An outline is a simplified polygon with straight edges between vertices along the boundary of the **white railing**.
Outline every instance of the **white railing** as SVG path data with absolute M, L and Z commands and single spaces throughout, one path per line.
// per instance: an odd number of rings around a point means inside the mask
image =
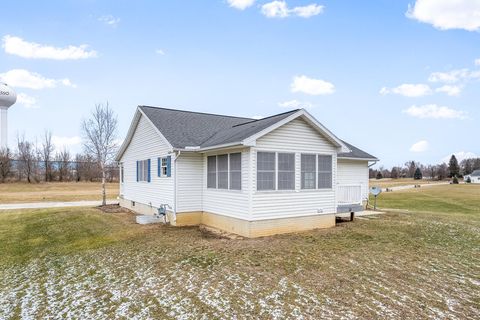
M 337 185 L 337 202 L 339 205 L 344 204 L 362 204 L 362 186 L 359 184 L 352 184 L 348 185 Z

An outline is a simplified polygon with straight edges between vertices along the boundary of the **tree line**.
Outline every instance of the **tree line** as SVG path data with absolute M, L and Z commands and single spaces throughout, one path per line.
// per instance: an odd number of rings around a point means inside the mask
M 67 148 L 57 150 L 53 144 L 51 131 L 46 130 L 39 144 L 37 138 L 34 142 L 26 139 L 24 135 L 17 135 L 17 142 L 14 149 L 4 148 L 0 149 L 0 183 L 11 182 L 24 182 L 33 183 L 58 181 L 62 182 L 67 181 L 102 181 L 103 187 L 106 182 L 118 181 L 119 175 L 118 167 L 113 159 L 118 148 L 116 144 L 117 118 L 113 111 L 108 104 L 97 104 L 89 119 L 83 121 L 81 126 L 83 137 L 83 144 L 84 152 L 73 156 Z
M 469 174 L 476 170 L 480 169 L 480 158 L 475 158 L 465 159 L 460 162 L 459 163 L 456 157 L 452 155 L 448 164 L 445 163 L 433 165 L 425 165 L 419 162 L 413 161 L 408 161 L 402 166 L 394 166 L 390 169 L 385 168 L 382 166 L 377 169 L 370 168 L 369 173 L 370 179 L 393 178 L 391 179 L 404 178 L 424 179 L 422 178 L 433 180 L 443 180 L 448 178 L 457 179 Z

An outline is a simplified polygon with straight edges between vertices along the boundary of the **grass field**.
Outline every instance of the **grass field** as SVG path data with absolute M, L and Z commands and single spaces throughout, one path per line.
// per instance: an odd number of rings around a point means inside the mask
M 160 319 L 170 318 L 193 319 L 235 318 L 240 319 L 351 319 L 355 318 L 374 319 L 397 318 L 478 319 L 480 315 L 480 213 L 478 205 L 480 186 L 449 185 L 381 195 L 380 203 L 384 206 L 421 211 L 402 213 L 391 213 L 341 224 L 334 228 L 258 239 L 234 240 L 219 238 L 194 227 L 177 228 L 160 225 L 143 226 L 134 224 L 134 217 L 128 213 L 104 213 L 94 208 L 81 208 L 15 211 L 0 213 L 0 319 L 19 318 L 55 318 L 64 319 L 97 318 Z
M 369 181 L 370 187 L 375 186 L 381 187 L 382 188 L 386 188 L 402 186 L 409 185 L 419 185 L 432 184 L 445 183 L 446 181 L 424 180 L 415 180 L 412 178 L 404 178 L 394 179 L 386 178 L 384 179 L 370 179 Z
M 81 182 L 53 182 L 51 183 L 8 183 L 0 184 L 0 203 L 42 202 L 47 201 L 69 201 L 92 200 L 101 200 L 101 183 Z M 118 196 L 118 183 L 107 183 L 107 198 L 114 199 Z

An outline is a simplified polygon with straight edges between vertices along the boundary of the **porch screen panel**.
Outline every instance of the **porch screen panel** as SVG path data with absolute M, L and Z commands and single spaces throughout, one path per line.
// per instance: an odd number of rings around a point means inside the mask
M 208 156 L 207 159 L 207 187 L 210 188 L 216 188 L 216 156 Z
M 323 189 L 332 188 L 332 156 L 330 155 L 318 155 L 318 187 L 319 189 Z
M 278 153 L 278 190 L 295 190 L 295 154 L 291 153 Z
M 230 157 L 230 189 L 235 190 L 241 190 L 241 153 L 233 153 L 229 155 Z
M 217 158 L 217 164 L 218 184 L 218 189 L 228 189 L 228 155 L 226 154 L 224 155 L 218 155 Z
M 316 155 L 302 154 L 301 157 L 301 189 L 316 189 Z
M 275 168 L 276 164 L 275 157 L 275 152 L 257 152 L 257 190 L 275 190 Z

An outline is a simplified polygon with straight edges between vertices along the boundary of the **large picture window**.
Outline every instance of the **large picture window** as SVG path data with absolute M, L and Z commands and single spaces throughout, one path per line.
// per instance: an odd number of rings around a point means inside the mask
M 278 190 L 295 190 L 295 153 L 278 153 Z
M 318 188 L 321 189 L 332 188 L 332 156 L 330 155 L 318 155 Z
M 301 154 L 301 189 L 316 189 L 316 155 L 312 154 Z
M 230 172 L 230 189 L 235 190 L 241 190 L 241 153 L 233 153 L 229 155 L 230 166 L 229 164 Z
M 210 188 L 241 190 L 241 153 L 234 153 L 230 154 L 226 154 L 211 156 L 207 156 L 207 187 Z
M 276 154 L 273 152 L 257 152 L 257 190 L 275 190 L 276 180 L 275 182 L 276 160 Z
M 217 187 L 217 183 L 216 160 L 216 156 L 208 156 L 207 159 L 207 187 L 210 188 L 215 188 Z

